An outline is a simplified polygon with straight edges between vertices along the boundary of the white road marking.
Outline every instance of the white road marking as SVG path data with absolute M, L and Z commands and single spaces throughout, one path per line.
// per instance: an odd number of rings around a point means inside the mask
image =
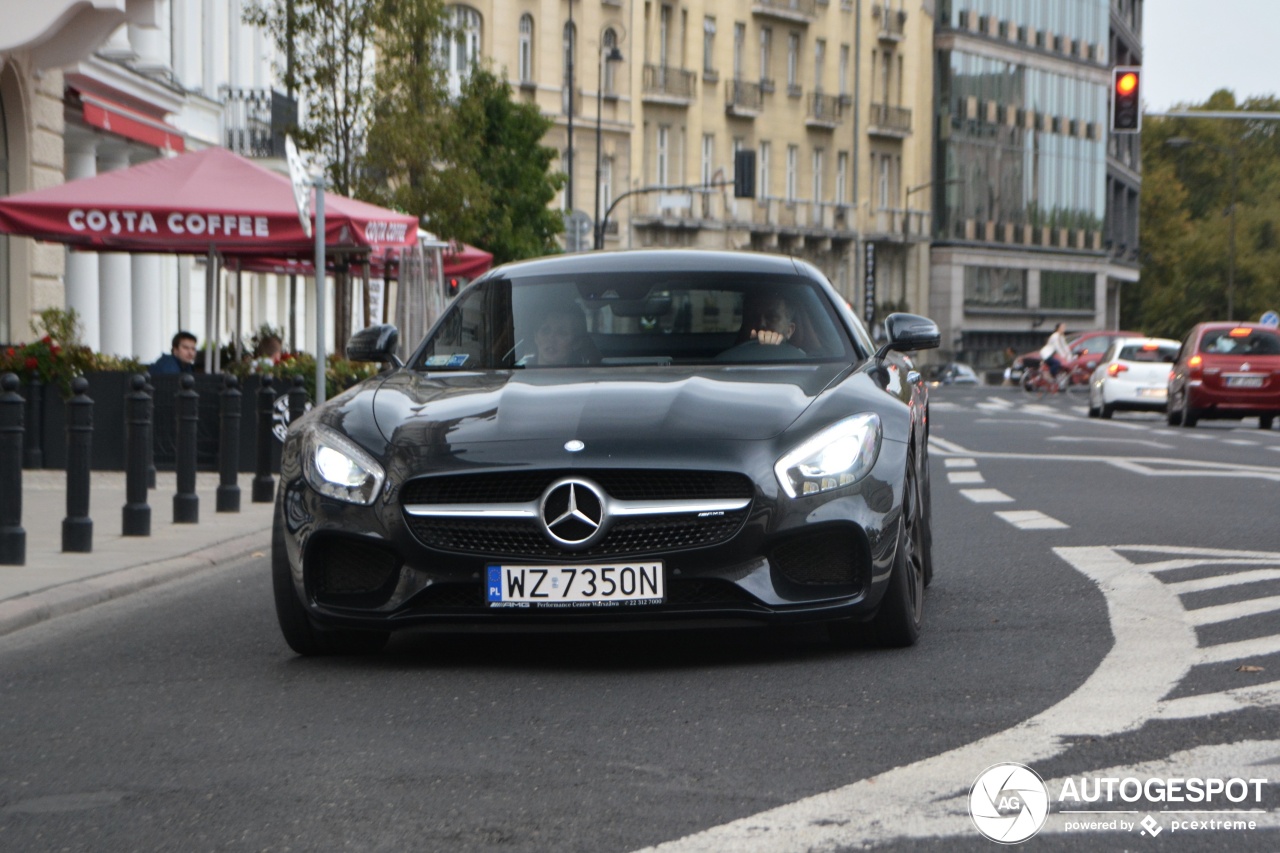
M 950 469 L 955 468 L 972 468 L 976 467 L 976 460 L 971 458 L 954 458 L 946 458 L 944 462 L 946 468 Z
M 753 853 L 833 850 L 838 847 L 868 845 L 893 839 L 960 835 L 977 838 L 966 809 L 967 793 L 978 773 L 998 760 L 1030 764 L 1053 757 L 1070 747 L 1070 737 L 1084 733 L 1102 737 L 1139 728 L 1155 713 L 1160 701 L 1185 676 L 1197 641 L 1177 598 L 1162 583 L 1110 547 L 1055 548 L 1056 554 L 1097 583 L 1106 598 L 1115 644 L 1092 675 L 1074 693 L 1039 714 L 1011 728 L 950 751 L 840 788 L 647 849 L 656 853 Z M 1160 643 L 1149 642 L 1153 630 L 1160 631 Z
M 1187 612 L 1193 625 L 1200 626 L 1230 621 L 1246 617 L 1280 610 L 1280 595 L 1194 609 Z
M 1008 409 L 1014 407 L 1015 404 L 1008 400 L 1002 397 L 989 396 L 985 401 L 978 404 L 978 405 L 995 406 L 993 407 Z
M 1028 530 L 1065 529 L 1070 528 L 1067 524 L 1037 511 L 1031 510 L 1023 510 L 1021 511 L 999 511 L 994 514 L 1019 529 Z
M 1237 585 L 1275 580 L 1280 580 L 1280 570 L 1269 569 L 1243 572 L 1189 580 L 1168 584 L 1179 595 Z M 1222 561 L 1169 561 L 1197 565 L 1209 565 L 1215 563 L 1235 565 L 1246 564 L 1256 561 Z
M 1193 719 L 1245 709 L 1280 705 L 1280 681 L 1260 685 L 1238 688 L 1218 693 L 1183 697 L 1161 703 L 1156 715 L 1162 719 Z
M 1013 502 L 1014 499 L 1006 494 L 996 489 L 961 489 L 960 494 L 971 501 L 978 503 L 1002 503 Z
M 1048 421 L 1037 419 L 1021 418 L 977 418 L 972 422 L 976 424 L 999 424 L 1003 425 L 1022 424 L 1033 425 L 1042 428 L 1050 428 L 1054 429 L 1059 428 L 1057 424 Z
M 978 484 L 986 482 L 981 473 L 976 471 L 954 471 L 947 474 L 949 483 L 956 484 Z
M 1224 439 L 1223 443 L 1227 444 L 1243 446 L 1258 446 L 1259 442 L 1250 440 L 1238 439 Z
M 1046 441 L 1079 443 L 1088 442 L 1125 443 L 1138 444 L 1163 449 L 1172 449 L 1174 445 L 1143 439 L 1126 439 L 1107 437 L 1049 436 Z
M 1264 637 L 1203 647 L 1197 652 L 1196 659 L 1197 664 L 1223 663 L 1261 657 L 1273 654 L 1280 653 L 1280 634 Z
M 964 454 L 966 451 L 958 445 L 941 438 L 935 435 L 931 435 L 929 439 L 930 448 L 938 452 L 957 454 Z

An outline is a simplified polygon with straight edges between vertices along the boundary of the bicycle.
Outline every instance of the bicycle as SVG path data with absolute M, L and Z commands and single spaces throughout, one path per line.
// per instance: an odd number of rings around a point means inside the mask
M 1025 371 L 1021 386 L 1029 393 L 1035 393 L 1042 399 L 1046 394 L 1066 392 L 1071 385 L 1087 385 L 1091 374 L 1083 365 L 1076 363 L 1068 367 L 1064 364 L 1055 378 L 1052 374 L 1046 360 L 1041 362 L 1038 369 Z

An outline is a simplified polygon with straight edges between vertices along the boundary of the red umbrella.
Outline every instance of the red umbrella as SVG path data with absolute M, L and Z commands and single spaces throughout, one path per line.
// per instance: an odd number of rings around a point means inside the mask
M 310 257 L 315 243 L 303 233 L 289 178 L 262 167 L 223 148 L 211 148 L 0 199 L 0 231 L 102 251 L 199 254 L 214 250 L 220 253 Z M 353 199 L 325 193 L 325 241 L 328 251 L 373 252 L 414 246 L 418 230 L 416 218 Z

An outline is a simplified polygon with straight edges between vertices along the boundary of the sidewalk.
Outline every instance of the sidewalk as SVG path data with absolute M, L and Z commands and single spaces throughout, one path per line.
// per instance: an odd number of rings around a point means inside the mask
M 89 553 L 62 553 L 62 522 L 66 515 L 65 471 L 24 471 L 22 525 L 26 533 L 26 565 L 0 567 L 0 635 L 207 568 L 231 559 L 269 550 L 273 503 L 251 503 L 252 474 L 239 474 L 240 513 L 215 513 L 218 473 L 198 473 L 199 523 L 173 524 L 172 500 L 176 489 L 176 474 L 158 471 L 156 488 L 147 492 L 151 511 L 151 536 L 126 538 L 120 534 L 126 493 L 124 472 L 92 472 L 89 516 L 93 519 L 93 551 Z

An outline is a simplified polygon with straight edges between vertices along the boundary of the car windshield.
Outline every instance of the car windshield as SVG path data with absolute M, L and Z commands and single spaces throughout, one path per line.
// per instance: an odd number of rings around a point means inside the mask
M 1118 356 L 1120 360 L 1135 362 L 1159 362 L 1172 363 L 1176 358 L 1178 346 L 1169 344 L 1130 344 L 1122 347 Z
M 1205 331 L 1200 342 L 1200 351 L 1210 354 L 1253 355 L 1280 355 L 1280 334 L 1269 330 L 1241 327 L 1233 329 L 1213 329 Z
M 421 350 L 414 366 L 424 370 L 494 370 L 604 366 L 855 360 L 857 350 L 825 292 L 807 277 L 716 273 L 622 273 L 506 277 L 483 281 L 457 298 Z

